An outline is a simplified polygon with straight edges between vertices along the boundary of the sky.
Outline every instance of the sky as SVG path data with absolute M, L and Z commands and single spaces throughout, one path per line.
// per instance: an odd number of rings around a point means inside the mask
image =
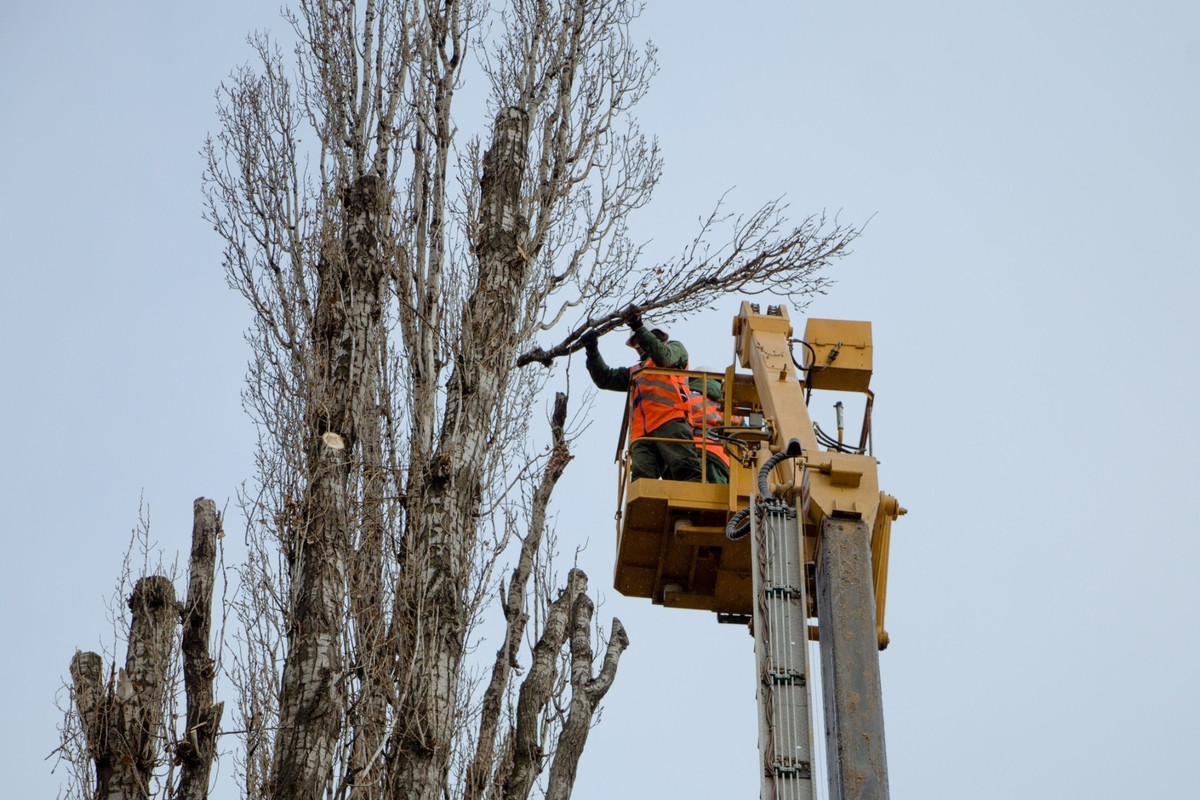
M 880 656 L 891 795 L 894 799 L 1188 796 L 1194 793 L 1200 633 L 1188 614 L 1200 603 L 1195 491 L 1200 430 L 1195 416 L 1200 246 L 1191 228 L 1200 212 L 1200 6 L 1192 2 L 827 3 L 798 0 L 650 2 L 633 33 L 659 46 L 660 71 L 638 118 L 659 139 L 667 167 L 655 199 L 636 222 L 650 258 L 676 253 L 722 193 L 733 210 L 784 197 L 794 219 L 820 212 L 866 228 L 853 253 L 830 272 L 837 285 L 792 316 L 798 330 L 805 316 L 871 320 L 875 341 L 875 447 L 882 486 L 910 511 L 894 525 L 887 607 L 891 646 Z M 99 648 L 112 634 L 107 605 L 140 512 L 168 563 L 188 549 L 192 500 L 202 494 L 229 508 L 231 540 L 236 537 L 235 492 L 252 474 L 253 430 L 240 408 L 248 313 L 220 273 L 220 242 L 201 218 L 201 143 L 216 126 L 213 92 L 230 70 L 250 59 L 246 32 L 282 26 L 275 2 L 42 4 L 0 2 L 0 151 L 9 155 L 0 187 L 0 238 L 7 313 L 0 315 L 7 455 L 0 470 L 6 556 L 0 560 L 0 675 L 8 721 L 0 733 L 10 795 L 53 797 L 65 776 L 54 768 L 58 698 L 74 650 Z M 753 649 L 746 632 L 703 613 L 664 609 L 611 591 L 616 436 L 621 397 L 598 396 L 558 493 L 557 526 L 562 547 L 586 546 L 581 562 L 602 595 L 601 617 L 620 616 L 632 641 L 581 766 L 575 798 L 754 796 L 757 790 Z M 739 297 L 670 326 L 698 367 L 725 368 Z M 600 342 L 610 363 L 628 355 L 615 335 Z M 573 388 L 587 385 L 579 362 L 569 367 Z

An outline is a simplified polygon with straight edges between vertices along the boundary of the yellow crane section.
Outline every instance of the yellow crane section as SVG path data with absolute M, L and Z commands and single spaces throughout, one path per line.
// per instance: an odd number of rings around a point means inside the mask
M 721 384 L 724 405 L 723 426 L 702 433 L 723 444 L 731 459 L 729 484 L 648 479 L 628 480 L 628 441 L 622 441 L 617 544 L 614 585 L 623 595 L 648 598 L 663 606 L 714 611 L 722 621 L 743 620 L 753 612 L 749 537 L 731 541 L 725 533 L 731 517 L 749 505 L 759 468 L 771 455 L 784 451 L 792 439 L 799 441 L 802 456 L 780 461 L 771 471 L 771 491 L 794 501 L 802 513 L 806 562 L 814 561 L 821 523 L 829 516 L 860 518 L 871 528 L 872 569 L 879 644 L 886 647 L 887 637 L 883 624 L 891 522 L 904 512 L 894 498 L 879 491 L 875 457 L 871 453 L 871 412 L 874 398 L 870 390 L 873 350 L 870 322 L 808 319 L 802 339 L 796 339 L 785 307 L 771 307 L 761 314 L 757 305 L 744 301 L 732 325 L 737 363 L 722 373 L 669 370 L 658 371 Z M 813 391 L 861 394 L 864 412 L 858 442 L 844 443 L 840 424 L 837 440 L 812 425 L 807 400 Z
M 888 642 L 884 619 L 891 522 L 905 512 L 893 497 L 880 491 L 871 441 L 872 338 L 870 322 L 809 319 L 802 339 L 796 340 L 785 307 L 769 307 L 764 315 L 755 304 L 743 302 L 733 325 L 736 360 L 723 374 L 658 371 L 685 376 L 693 394 L 680 400 L 690 405 L 722 397 L 720 424 L 709 427 L 707 412 L 696 445 L 704 459 L 730 457 L 728 484 L 701 481 L 689 482 L 645 478 L 629 481 L 628 442 L 622 441 L 615 586 L 620 592 L 666 606 L 715 611 L 720 621 L 748 621 L 754 639 L 756 696 L 759 712 L 760 798 L 810 800 L 815 797 L 814 730 L 824 730 L 830 800 L 886 800 L 889 796 L 878 653 Z M 810 418 L 809 404 L 813 391 L 860 394 L 864 417 L 858 443 L 846 443 L 843 401 L 836 402 L 837 435 L 824 432 Z M 819 638 L 823 708 L 817 713 L 806 640 Z

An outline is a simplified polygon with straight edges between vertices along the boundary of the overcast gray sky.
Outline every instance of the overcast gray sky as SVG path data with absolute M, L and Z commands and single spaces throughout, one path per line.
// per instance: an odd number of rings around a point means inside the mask
M 836 268 L 837 286 L 807 313 L 873 321 L 875 342 L 876 442 L 882 485 L 911 511 L 894 529 L 888 611 L 892 645 L 881 657 L 892 798 L 1190 797 L 1200 714 L 1196 499 L 1198 431 L 1195 408 L 1200 197 L 1200 7 L 1193 2 L 831 3 L 771 0 L 750 4 L 652 1 L 635 31 L 660 46 L 661 72 L 639 118 L 662 144 L 667 170 L 655 200 L 637 222 L 650 256 L 674 253 L 725 190 L 734 209 L 785 195 L 795 217 L 825 211 L 868 226 L 853 255 Z M 0 151 L 8 155 L 0 201 L 4 298 L 1 413 L 9 445 L 0 483 L 6 555 L 0 561 L 0 675 L 7 721 L 0 729 L 8 796 L 53 797 L 62 778 L 44 758 L 57 746 L 55 696 L 75 648 L 96 648 L 111 630 L 105 607 L 143 496 L 155 538 L 168 553 L 186 550 L 195 496 L 228 502 L 252 470 L 253 432 L 239 407 L 247 313 L 220 274 L 218 241 L 201 219 L 199 146 L 215 125 L 213 89 L 233 67 L 250 59 L 243 37 L 251 28 L 282 28 L 275 1 L 4 3 L 0 31 Z M 751 639 L 705 614 L 665 610 L 606 591 L 602 615 L 622 617 L 632 641 L 581 770 L 576 797 L 754 797 L 758 791 Z M 613 544 L 611 466 L 621 399 L 600 397 L 558 494 L 558 532 L 564 548 L 587 542 L 584 562 L 595 586 L 608 587 Z M 726 366 L 735 297 L 710 313 L 670 324 L 698 367 Z M 626 357 L 617 336 L 600 344 L 612 363 Z M 572 387 L 587 380 L 575 362 Z M 459 117 L 465 131 L 483 118 Z

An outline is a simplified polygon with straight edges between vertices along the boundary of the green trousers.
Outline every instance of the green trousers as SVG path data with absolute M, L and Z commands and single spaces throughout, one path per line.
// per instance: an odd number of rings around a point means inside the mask
M 719 458 L 711 453 L 706 453 L 705 465 L 706 483 L 715 484 L 727 485 L 729 482 L 729 467 Z
M 639 438 L 633 442 L 630 449 L 631 479 L 647 477 L 687 481 L 701 481 L 701 463 L 700 456 L 692 437 L 692 428 L 685 419 L 676 419 L 659 426 L 645 438 Z M 649 438 L 660 438 L 681 441 L 650 441 Z

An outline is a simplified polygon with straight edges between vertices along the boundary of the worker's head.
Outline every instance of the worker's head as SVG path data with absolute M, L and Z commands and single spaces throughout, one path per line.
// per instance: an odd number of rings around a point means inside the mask
M 626 345 L 635 349 L 640 357 L 645 357 L 645 352 L 638 340 L 636 334 L 627 339 Z M 659 328 L 655 328 L 650 331 L 662 342 L 665 343 L 669 341 L 670 337 L 665 331 Z

